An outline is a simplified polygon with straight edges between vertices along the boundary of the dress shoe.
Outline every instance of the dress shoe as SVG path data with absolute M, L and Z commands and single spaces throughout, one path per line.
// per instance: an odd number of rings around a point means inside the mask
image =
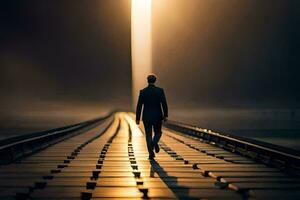
M 155 152 L 158 153 L 159 153 L 160 149 L 158 144 L 156 144 L 155 147 Z

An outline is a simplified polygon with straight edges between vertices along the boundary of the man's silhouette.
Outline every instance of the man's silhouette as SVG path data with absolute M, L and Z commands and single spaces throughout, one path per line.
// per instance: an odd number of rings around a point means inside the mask
M 146 138 L 149 155 L 149 159 L 153 159 L 155 156 L 153 148 L 157 154 L 159 150 L 158 142 L 161 136 L 162 132 L 161 130 L 162 126 L 162 121 L 166 121 L 168 116 L 168 108 L 166 98 L 163 89 L 155 86 L 154 84 L 156 81 L 156 77 L 154 74 L 150 74 L 147 78 L 149 86 L 140 91 L 139 97 L 136 110 L 136 123 L 139 124 L 142 110 L 143 106 L 143 111 L 142 118 L 146 134 Z M 152 139 L 152 129 L 153 127 L 155 135 Z

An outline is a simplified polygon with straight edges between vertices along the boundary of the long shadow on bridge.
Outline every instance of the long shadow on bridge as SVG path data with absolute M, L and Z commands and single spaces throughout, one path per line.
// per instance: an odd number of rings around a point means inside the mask
M 154 177 L 154 175 L 156 172 L 161 179 L 168 187 L 174 194 L 178 199 L 183 199 L 189 196 L 189 188 L 185 187 L 179 185 L 178 180 L 178 178 L 174 176 L 169 176 L 168 174 L 160 165 L 156 160 L 151 160 L 150 163 L 151 164 L 150 177 Z M 188 198 L 191 199 L 193 198 Z

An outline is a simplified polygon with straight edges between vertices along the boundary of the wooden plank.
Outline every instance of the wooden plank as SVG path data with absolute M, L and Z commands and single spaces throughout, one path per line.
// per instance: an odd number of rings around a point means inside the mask
M 276 172 L 209 172 L 209 176 L 210 176 L 214 178 L 219 179 L 225 177 L 285 177 L 287 176 L 282 173 Z
M 139 190 L 137 187 L 96 187 L 93 192 L 93 198 L 141 198 L 143 195 Z
M 192 198 L 211 199 L 234 199 L 232 200 L 238 199 L 242 199 L 242 196 L 233 191 L 228 190 L 212 189 L 175 189 L 174 192 L 181 198 Z
M 275 189 L 269 190 L 264 189 L 262 190 L 250 190 L 248 193 L 250 197 L 261 200 L 272 199 L 272 200 L 276 199 L 281 200 L 293 200 L 300 199 L 300 191 L 298 190 L 273 190 Z
M 236 182 L 245 183 L 264 183 L 269 182 L 284 183 L 288 184 L 293 183 L 300 183 L 300 180 L 295 178 L 283 177 L 258 177 L 234 178 L 227 177 L 225 178 L 221 178 L 222 183 L 223 182 L 232 183 L 238 183 Z
M 86 192 L 84 191 L 93 192 L 85 189 L 87 188 L 83 187 L 47 187 L 47 189 L 41 190 L 35 190 L 31 195 L 31 196 L 33 199 L 40 198 L 53 198 L 57 199 L 74 198 L 81 198 L 81 192 Z
M 237 191 L 240 191 L 254 189 L 300 189 L 300 183 L 288 183 L 290 184 L 282 183 L 273 183 L 275 182 L 269 183 L 251 183 L 241 182 L 237 182 L 235 183 L 229 184 L 229 187 Z
M 198 169 L 203 172 L 279 172 L 279 170 L 278 169 L 270 168 L 247 168 L 235 167 L 229 168 L 213 167 L 206 167 L 208 168 L 203 167 L 203 168 Z

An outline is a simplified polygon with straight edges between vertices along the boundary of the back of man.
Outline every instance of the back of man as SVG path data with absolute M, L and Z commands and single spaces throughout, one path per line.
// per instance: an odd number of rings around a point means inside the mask
M 161 129 L 162 125 L 162 120 L 166 121 L 168 114 L 168 108 L 166 98 L 163 89 L 155 86 L 154 84 L 156 80 L 156 76 L 152 74 L 147 77 L 149 86 L 140 91 L 140 93 L 137 105 L 136 114 L 136 122 L 138 125 L 140 120 L 142 109 L 143 108 L 142 118 L 146 134 L 146 138 L 149 155 L 149 159 L 153 159 L 155 156 L 153 149 L 155 148 L 156 153 L 159 153 L 159 148 L 158 143 L 162 133 Z M 155 134 L 153 139 L 152 136 L 152 128 Z
M 142 115 L 143 121 L 161 121 L 163 118 L 163 113 L 161 107 L 164 97 L 164 93 L 163 89 L 160 88 L 155 86 L 156 85 L 149 85 L 148 87 L 144 88 L 141 92 L 141 97 L 143 101 L 144 105 L 143 110 L 143 117 Z

